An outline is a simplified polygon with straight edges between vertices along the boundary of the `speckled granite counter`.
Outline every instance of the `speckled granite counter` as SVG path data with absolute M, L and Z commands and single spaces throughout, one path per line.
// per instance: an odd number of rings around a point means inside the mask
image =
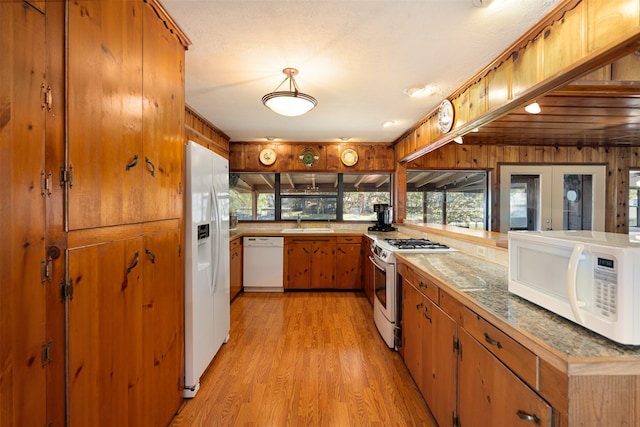
M 539 341 L 540 346 L 556 352 L 569 362 L 575 361 L 586 362 L 596 362 L 605 360 L 609 362 L 632 362 L 634 375 L 640 373 L 640 346 L 635 347 L 619 345 L 510 293 L 507 288 L 507 268 L 499 265 L 490 263 L 460 252 L 431 254 L 396 254 L 398 258 L 434 277 L 444 290 L 449 289 L 449 293 L 457 295 L 462 303 L 474 310 L 474 305 L 503 321 L 510 326 Z

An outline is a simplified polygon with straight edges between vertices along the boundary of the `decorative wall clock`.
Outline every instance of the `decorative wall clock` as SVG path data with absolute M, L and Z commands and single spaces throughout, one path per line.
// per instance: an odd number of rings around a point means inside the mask
M 269 148 L 262 149 L 259 155 L 259 159 L 261 163 L 268 166 L 273 164 L 276 160 L 276 153 L 273 149 Z
M 438 126 L 442 133 L 448 133 L 452 128 L 454 123 L 455 113 L 453 104 L 447 99 L 442 101 L 439 107 L 438 114 Z

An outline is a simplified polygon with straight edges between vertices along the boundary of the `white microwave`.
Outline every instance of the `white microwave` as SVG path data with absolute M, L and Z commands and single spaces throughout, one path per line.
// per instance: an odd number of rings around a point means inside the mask
M 508 290 L 521 297 L 621 344 L 640 345 L 640 240 L 621 234 L 590 231 L 539 231 L 521 232 L 509 231 L 508 236 L 509 259 Z

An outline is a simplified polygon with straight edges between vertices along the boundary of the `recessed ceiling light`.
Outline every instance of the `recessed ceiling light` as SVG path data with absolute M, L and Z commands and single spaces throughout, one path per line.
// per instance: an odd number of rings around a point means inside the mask
M 391 120 L 387 121 L 385 121 L 381 123 L 383 127 L 387 128 L 395 124 L 395 121 Z
M 276 137 L 272 136 L 266 136 L 268 137 L 264 137 L 269 141 L 273 141 L 276 140 Z
M 430 86 L 425 86 L 421 87 L 415 87 L 404 89 L 403 92 L 406 95 L 410 97 L 422 97 L 431 95 L 435 92 L 434 91 Z
M 472 2 L 473 6 L 481 8 L 485 8 L 490 6 L 493 2 L 493 0 L 472 0 Z
M 475 128 L 470 131 L 472 132 L 479 132 L 479 128 Z
M 340 137 L 340 139 L 339 137 L 340 141 L 345 142 L 349 141 L 352 138 L 348 137 Z

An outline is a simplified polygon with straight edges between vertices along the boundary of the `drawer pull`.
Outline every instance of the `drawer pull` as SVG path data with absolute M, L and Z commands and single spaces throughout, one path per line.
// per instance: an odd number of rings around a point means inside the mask
M 488 334 L 488 333 L 485 332 L 484 335 L 485 341 L 491 345 L 498 347 L 500 350 L 502 347 L 502 346 L 500 342 L 492 339 Z
M 421 288 L 425 288 L 426 289 L 428 287 L 426 283 L 423 283 L 421 280 L 419 284 L 419 285 Z
M 416 309 L 418 309 L 422 308 L 424 304 L 421 302 L 422 303 L 418 303 L 416 306 Z
M 536 424 L 540 424 L 540 418 L 539 418 L 534 414 L 529 414 L 523 411 L 519 410 L 515 414 L 521 419 L 527 421 L 531 421 L 535 423 Z

